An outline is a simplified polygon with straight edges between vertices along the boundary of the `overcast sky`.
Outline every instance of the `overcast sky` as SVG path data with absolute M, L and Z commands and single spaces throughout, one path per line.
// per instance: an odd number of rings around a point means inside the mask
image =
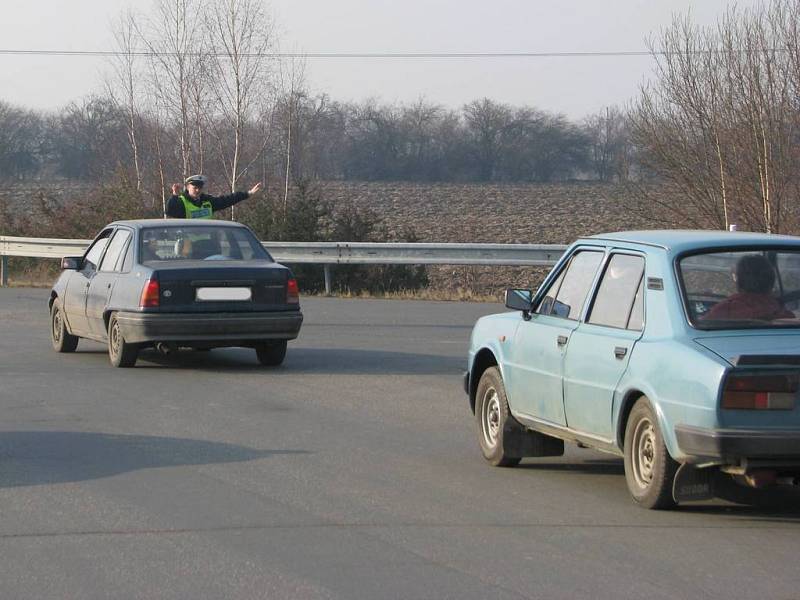
M 312 53 L 411 52 L 626 52 L 646 50 L 645 37 L 671 21 L 673 14 L 690 10 L 695 23 L 712 24 L 734 2 L 725 0 L 441 0 L 274 0 L 268 4 L 280 28 L 282 49 Z M 422 97 L 454 108 L 482 96 L 517 105 L 526 105 L 579 118 L 613 104 L 626 105 L 649 74 L 653 61 L 648 57 L 597 57 L 393 59 L 308 59 L 307 76 L 311 88 L 339 100 L 363 100 L 371 96 L 389 102 L 410 102 Z M 92 51 L 113 49 L 110 23 L 128 6 L 145 13 L 152 8 L 152 0 L 0 0 L 0 20 L 4 27 L 0 50 L 57 50 Z M 54 109 L 102 90 L 103 59 L 75 56 L 0 56 L 0 100 L 31 108 Z M 737 0 L 739 8 L 762 3 L 758 0 Z

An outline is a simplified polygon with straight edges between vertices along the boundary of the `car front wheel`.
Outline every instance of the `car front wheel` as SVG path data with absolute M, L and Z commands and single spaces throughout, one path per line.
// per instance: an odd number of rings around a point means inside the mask
M 140 346 L 126 342 L 122 332 L 115 312 L 110 318 L 108 329 L 108 351 L 111 364 L 116 367 L 126 368 L 133 367 L 137 360 Z
M 508 457 L 504 451 L 503 438 L 504 427 L 510 416 L 504 385 L 499 369 L 495 367 L 491 367 L 484 372 L 479 381 L 476 393 L 475 415 L 477 423 L 479 443 L 484 457 L 492 466 L 515 466 L 521 461 L 520 457 Z
M 632 497 L 640 506 L 650 509 L 667 509 L 675 506 L 672 491 L 674 478 L 679 464 L 669 455 L 663 440 L 654 411 L 648 398 L 643 396 L 635 404 L 629 416 L 626 426 L 624 445 L 624 462 L 626 481 Z
M 51 340 L 54 351 L 65 353 L 68 352 L 74 352 L 78 344 L 79 338 L 69 333 L 66 326 L 63 309 L 60 300 L 56 299 L 53 303 L 51 309 Z

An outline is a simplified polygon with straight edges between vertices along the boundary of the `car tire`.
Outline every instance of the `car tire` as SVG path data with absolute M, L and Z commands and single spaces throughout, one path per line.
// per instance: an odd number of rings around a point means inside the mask
M 516 466 L 522 458 L 507 456 L 504 451 L 503 436 L 504 427 L 510 416 L 506 393 L 501 374 L 497 367 L 490 367 L 482 375 L 477 386 L 475 408 L 475 415 L 477 424 L 479 444 L 484 458 L 493 466 L 505 467 Z
M 108 351 L 111 364 L 115 367 L 124 368 L 129 368 L 134 366 L 138 357 L 139 349 L 138 345 L 126 342 L 120 328 L 116 313 L 113 312 L 109 320 L 108 331 Z
M 287 349 L 287 340 L 280 340 L 272 342 L 264 342 L 257 345 L 255 349 L 259 363 L 265 366 L 279 366 L 284 360 Z
M 59 299 L 55 299 L 51 307 L 51 341 L 54 350 L 61 353 L 74 352 L 78 344 L 79 338 L 69 333 L 65 321 L 63 308 Z
M 653 509 L 667 509 L 676 506 L 672 492 L 675 474 L 679 465 L 669 454 L 663 440 L 652 405 L 646 396 L 641 396 L 631 410 L 626 426 L 624 445 L 624 467 L 626 480 L 629 491 L 635 502 L 644 508 Z

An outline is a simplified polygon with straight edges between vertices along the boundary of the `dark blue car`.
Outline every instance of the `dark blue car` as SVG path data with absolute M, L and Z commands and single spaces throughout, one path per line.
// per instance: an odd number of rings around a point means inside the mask
M 153 347 L 165 352 L 184 347 L 200 350 L 234 346 L 254 348 L 261 365 L 280 365 L 284 359 L 288 341 L 297 337 L 302 323 L 297 282 L 288 268 L 275 262 L 249 228 L 241 224 L 223 221 L 170 219 L 114 222 L 103 229 L 81 257 L 65 257 L 62 261 L 63 272 L 52 289 L 50 299 L 52 345 L 57 352 L 73 352 L 81 337 L 108 344 L 109 359 L 116 367 L 133 367 L 142 348 Z

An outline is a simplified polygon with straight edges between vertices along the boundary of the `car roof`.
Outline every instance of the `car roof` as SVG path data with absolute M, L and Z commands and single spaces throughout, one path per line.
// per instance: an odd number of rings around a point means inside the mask
M 780 246 L 791 245 L 800 247 L 800 237 L 785 235 L 749 232 L 733 232 L 714 230 L 643 230 L 641 231 L 627 231 L 599 234 L 583 239 L 588 240 L 597 240 L 635 244 L 658 247 L 673 253 L 678 253 L 707 248 L 722 248 L 742 246 Z
M 122 225 L 138 229 L 149 227 L 164 227 L 168 226 L 172 227 L 211 226 L 236 227 L 242 228 L 247 226 L 240 223 L 233 221 L 210 219 L 180 219 L 171 218 L 167 219 L 145 219 L 116 221 L 108 225 L 113 226 Z

